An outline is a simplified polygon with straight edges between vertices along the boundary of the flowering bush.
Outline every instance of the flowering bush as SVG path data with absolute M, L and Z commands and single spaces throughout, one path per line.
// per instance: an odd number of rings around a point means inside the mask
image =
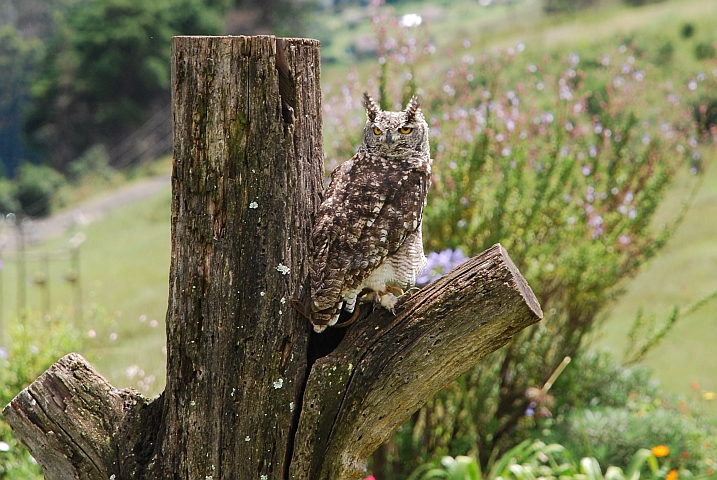
M 670 58 L 659 49 L 647 49 L 633 42 L 591 45 L 586 52 L 569 52 L 563 56 L 533 52 L 524 44 L 490 54 L 476 54 L 468 38 L 454 48 L 452 56 L 437 58 L 427 30 L 402 28 L 387 15 L 374 18 L 379 46 L 378 67 L 364 84 L 353 71 L 344 86 L 326 86 L 324 107 L 329 169 L 353 155 L 365 119 L 360 104 L 361 90 L 378 91 L 383 107 L 396 107 L 417 92 L 432 133 L 433 182 L 425 211 L 423 231 L 430 266 L 419 281 L 423 283 L 437 278 L 466 255 L 471 256 L 500 241 L 534 290 L 546 314 L 543 322 L 516 335 L 509 345 L 437 394 L 400 431 L 388 448 L 395 459 L 395 479 L 415 461 L 453 452 L 477 453 L 483 465 L 518 439 L 527 437 L 534 423 L 524 421 L 529 401 L 524 394 L 529 387 L 542 385 L 565 356 L 580 356 L 584 340 L 606 305 L 622 293 L 621 283 L 661 249 L 679 223 L 690 199 L 676 216 L 655 222 L 657 209 L 677 174 L 699 174 L 704 148 L 699 141 L 713 138 L 711 128 L 696 128 L 696 112 L 711 112 L 709 104 L 702 109 L 704 94 L 717 85 L 717 68 L 706 65 L 704 70 L 678 79 L 669 69 Z M 641 322 L 634 335 L 648 337 Z M 663 336 L 674 321 L 658 331 Z
M 714 445 L 717 440 L 717 421 L 709 416 L 698 402 L 682 398 L 673 398 L 662 393 L 648 371 L 639 367 L 626 368 L 615 364 L 607 354 L 584 354 L 576 361 L 574 367 L 566 370 L 557 380 L 552 391 L 556 397 L 553 418 L 535 419 L 535 425 L 540 427 L 533 430 L 533 436 L 547 443 L 560 443 L 576 455 L 596 457 L 600 464 L 628 465 L 636 448 L 652 446 L 652 453 L 659 457 L 666 457 L 662 463 L 667 469 L 688 470 L 695 473 L 708 473 L 716 467 L 713 457 Z
M 701 473 L 713 471 L 716 465 L 712 457 L 714 450 L 712 445 L 715 440 L 715 425 L 704 417 L 680 412 L 666 404 L 633 406 L 625 408 L 607 408 L 599 407 L 574 411 L 565 418 L 560 429 L 549 437 L 553 439 L 565 439 L 571 443 L 573 451 L 588 452 L 602 463 L 623 465 L 628 464 L 635 445 L 650 445 L 656 440 L 667 442 L 653 447 L 652 453 L 659 457 L 665 457 L 664 465 L 672 469 L 684 469 Z M 682 409 L 689 408 L 683 402 Z
M 440 252 L 430 252 L 427 256 L 427 263 L 425 269 L 419 276 L 416 281 L 416 286 L 424 286 L 440 278 L 454 268 L 468 260 L 468 259 L 459 248 L 455 250 L 447 249 Z
M 547 315 L 544 322 L 515 336 L 510 345 L 467 375 L 465 389 L 470 392 L 457 411 L 470 412 L 468 426 L 457 424 L 450 441 L 455 446 L 458 438 L 471 439 L 463 448 L 478 448 L 484 464 L 493 450 L 503 451 L 520 433 L 528 386 L 541 384 L 565 355 L 578 356 L 584 338 L 591 330 L 604 306 L 620 294 L 619 281 L 631 276 L 664 245 L 681 217 L 674 218 L 661 230 L 653 228 L 653 217 L 674 176 L 701 155 L 690 123 L 689 88 L 666 90 L 656 108 L 653 98 L 659 90 L 658 81 L 649 77 L 650 67 L 627 45 L 593 58 L 589 70 L 580 69 L 580 55 L 570 54 L 558 71 L 550 72 L 550 64 L 527 63 L 524 76 L 512 81 L 501 76 L 518 62 L 519 50 L 476 59 L 464 58 L 460 66 L 448 72 L 431 124 L 435 133 L 435 182 L 426 211 L 424 233 L 428 245 L 433 248 L 460 247 L 472 256 L 495 242 L 502 242 L 536 293 Z M 436 413 L 435 404 L 426 408 L 429 416 Z M 477 71 L 483 71 L 483 81 L 476 82 Z

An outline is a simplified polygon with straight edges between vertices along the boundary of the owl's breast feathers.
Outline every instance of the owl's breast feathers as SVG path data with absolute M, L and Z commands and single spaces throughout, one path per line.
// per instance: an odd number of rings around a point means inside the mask
M 430 160 L 427 155 L 403 158 L 388 158 L 378 157 L 361 148 L 354 157 L 334 170 L 322 204 L 319 208 L 316 224 L 312 232 L 313 263 L 311 269 L 311 299 L 312 321 L 326 324 L 333 317 L 337 317 L 342 301 L 342 295 L 359 287 L 364 279 L 390 255 L 397 251 L 409 234 L 420 228 L 425 200 L 430 181 Z

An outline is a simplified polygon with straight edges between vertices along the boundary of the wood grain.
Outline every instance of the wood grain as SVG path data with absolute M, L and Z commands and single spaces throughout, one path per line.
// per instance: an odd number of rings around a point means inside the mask
M 395 316 L 381 309 L 359 320 L 335 351 L 314 365 L 308 380 L 298 436 L 302 438 L 304 447 L 295 449 L 292 470 L 310 472 L 309 478 L 338 480 L 360 478 L 368 456 L 437 391 L 492 352 L 506 344 L 513 334 L 542 319 L 539 303 L 501 245 L 497 244 L 455 269 L 446 276 L 411 297 L 402 297 Z

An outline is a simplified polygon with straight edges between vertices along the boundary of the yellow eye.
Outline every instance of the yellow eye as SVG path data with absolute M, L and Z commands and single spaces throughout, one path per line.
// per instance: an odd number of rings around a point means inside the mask
M 374 126 L 373 129 L 374 134 L 376 135 L 380 135 L 382 132 L 379 128 Z
M 409 127 L 401 127 L 399 130 L 400 133 L 403 134 L 408 134 L 412 132 L 413 128 Z

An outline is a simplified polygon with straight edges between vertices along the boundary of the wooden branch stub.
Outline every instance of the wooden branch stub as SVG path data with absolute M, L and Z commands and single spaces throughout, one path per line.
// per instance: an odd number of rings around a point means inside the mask
M 79 354 L 71 353 L 62 358 L 14 398 L 3 410 L 3 415 L 20 441 L 27 446 L 33 456 L 42 467 L 47 480 L 90 479 L 107 479 L 114 475 L 119 480 L 123 466 L 117 459 L 130 463 L 137 438 L 119 434 L 124 431 L 127 418 L 149 403 L 148 399 L 131 389 L 118 390 L 113 387 Z
M 514 333 L 542 319 L 542 312 L 535 296 L 501 245 L 497 244 L 399 304 L 395 317 L 381 308 L 359 320 L 348 333 L 337 350 L 314 365 L 307 384 L 292 468 L 311 463 L 309 478 L 337 480 L 360 478 L 364 471 L 366 458 L 402 423 L 437 391 L 489 354 L 507 343 Z

